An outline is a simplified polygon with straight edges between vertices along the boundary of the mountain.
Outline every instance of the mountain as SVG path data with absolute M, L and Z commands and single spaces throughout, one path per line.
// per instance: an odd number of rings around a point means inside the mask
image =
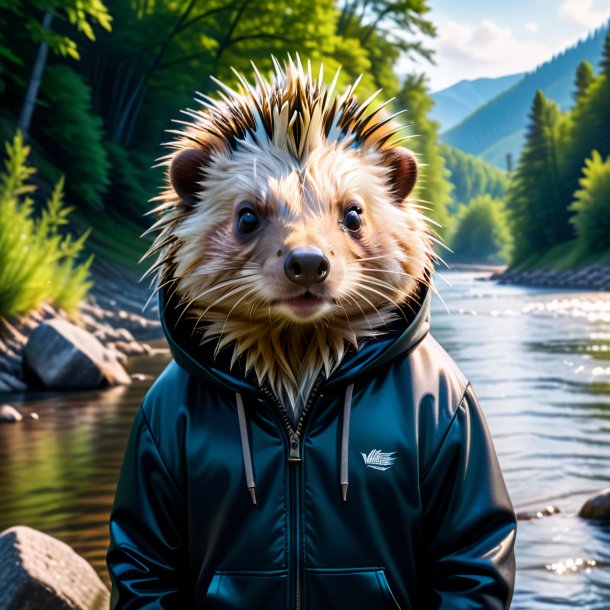
M 511 87 L 524 77 L 524 73 L 520 73 L 496 78 L 481 78 L 473 80 L 463 80 L 447 88 L 432 94 L 435 104 L 430 114 L 431 118 L 439 122 L 441 126 L 441 131 L 447 131 L 484 104 Z
M 507 154 L 512 155 L 513 163 L 517 161 L 523 143 L 528 121 L 528 116 L 535 93 L 539 89 L 549 98 L 553 99 L 563 111 L 569 109 L 573 104 L 573 94 L 576 69 L 581 61 L 587 60 L 597 67 L 610 23 L 594 31 L 591 35 L 526 75 L 511 88 L 488 102 L 441 137 L 442 141 L 468 153 L 476 155 L 500 167 L 506 167 Z

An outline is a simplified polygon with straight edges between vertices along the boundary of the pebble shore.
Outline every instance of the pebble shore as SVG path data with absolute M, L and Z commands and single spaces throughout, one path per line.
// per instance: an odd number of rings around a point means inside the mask
M 107 348 L 114 352 L 119 362 L 125 362 L 129 356 L 155 353 L 155 349 L 147 342 L 161 338 L 163 334 L 158 317 L 158 306 L 155 298 L 143 312 L 143 306 L 149 298 L 151 290 L 147 283 L 139 283 L 138 272 L 123 269 L 103 261 L 94 263 L 92 274 L 95 284 L 88 298 L 81 306 L 76 323 L 94 336 Z M 54 319 L 71 320 L 67 314 L 48 305 L 43 305 L 41 309 L 26 316 L 18 316 L 10 320 L 0 319 L 0 392 L 20 392 L 29 389 L 23 378 L 23 351 L 30 335 L 41 323 Z

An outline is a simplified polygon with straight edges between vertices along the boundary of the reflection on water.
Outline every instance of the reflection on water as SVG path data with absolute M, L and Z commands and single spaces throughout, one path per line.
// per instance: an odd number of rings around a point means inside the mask
M 68 543 L 93 564 L 108 583 L 105 567 L 105 549 L 107 545 L 107 522 L 124 449 L 135 411 L 153 378 L 150 374 L 126 388 L 114 388 L 100 392 L 38 395 L 9 400 L 24 413 L 38 412 L 38 421 L 26 419 L 18 424 L 0 424 L 0 531 L 15 524 L 26 525 L 46 532 Z M 149 359 L 132 359 L 129 372 L 159 373 L 169 356 L 157 356 Z
M 590 524 L 577 517 L 577 512 L 588 495 L 610 484 L 610 294 L 503 286 L 477 281 L 473 274 L 445 273 L 452 286 L 439 286 L 451 314 L 437 302 L 432 317 L 433 333 L 452 355 L 470 379 L 486 413 L 513 502 L 517 510 L 537 509 L 552 503 L 562 509 L 559 515 L 519 523 L 517 542 L 518 571 L 513 610 L 550 610 L 569 606 L 597 610 L 610 608 L 610 526 Z
M 446 273 L 450 285 L 437 284 L 450 312 L 437 300 L 433 304 L 432 329 L 435 336 L 453 356 L 472 383 L 487 416 L 511 496 L 517 510 L 536 510 L 552 503 L 562 509 L 559 515 L 519 523 L 517 546 L 518 574 L 513 610 L 550 610 L 569 606 L 594 610 L 610 609 L 610 525 L 594 525 L 575 516 L 588 495 L 610 484 L 610 294 L 501 286 L 477 280 L 473 273 Z M 103 577 L 108 515 L 127 435 L 137 407 L 152 378 L 135 382 L 131 387 L 94 393 L 11 401 L 41 415 L 39 420 L 0 426 L 0 530 L 18 523 L 41 529 L 69 543 L 94 564 Z M 155 376 L 165 364 L 164 357 L 131 361 L 130 371 Z

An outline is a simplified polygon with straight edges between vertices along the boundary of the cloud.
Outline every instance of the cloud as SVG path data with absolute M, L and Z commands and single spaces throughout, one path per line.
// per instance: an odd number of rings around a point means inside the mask
M 437 90 L 453 83 L 458 79 L 469 79 L 481 77 L 493 77 L 530 70 L 551 57 L 552 48 L 532 38 L 532 34 L 521 37 L 514 34 L 511 28 L 502 26 L 490 19 L 483 19 L 479 24 L 462 23 L 451 20 L 442 21 L 438 27 L 438 36 L 434 42 L 436 66 L 424 69 L 430 74 L 432 90 Z M 399 72 L 404 73 L 417 68 L 405 62 L 399 66 Z
M 530 21 L 525 23 L 524 27 L 526 31 L 533 33 L 537 33 L 539 30 L 539 25 L 535 22 Z
M 446 21 L 439 26 L 439 32 L 437 48 L 439 63 L 442 57 L 487 64 L 496 64 L 503 63 L 517 66 L 521 69 L 526 66 L 530 66 L 539 58 L 547 57 L 551 50 L 545 45 L 534 40 L 526 40 L 517 38 L 509 27 L 503 27 L 489 19 L 485 19 L 476 26 L 452 21 Z
M 558 11 L 563 20 L 571 24 L 591 29 L 599 26 L 610 18 L 610 9 L 595 9 L 593 0 L 565 0 Z

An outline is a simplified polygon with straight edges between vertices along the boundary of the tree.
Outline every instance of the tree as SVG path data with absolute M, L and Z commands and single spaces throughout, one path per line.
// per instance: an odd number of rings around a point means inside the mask
M 509 184 L 509 176 L 507 172 L 474 156 L 445 144 L 441 144 L 439 150 L 450 173 L 450 181 L 453 187 L 451 195 L 454 210 L 460 206 L 479 196 L 487 194 L 496 200 L 505 197 Z
M 336 33 L 343 39 L 355 39 L 367 53 L 371 65 L 370 70 L 376 88 L 383 88 L 387 95 L 396 95 L 398 89 L 394 72 L 394 67 L 401 56 L 417 57 L 431 60 L 431 51 L 425 47 L 425 38 L 434 36 L 436 32 L 433 23 L 425 17 L 430 9 L 427 5 L 427 0 L 344 0 L 338 21 Z
M 610 248 L 610 156 L 604 160 L 598 151 L 593 151 L 592 155 L 586 162 L 580 182 L 581 188 L 575 194 L 575 200 L 571 207 L 575 214 L 571 220 L 576 230 L 576 234 L 586 245 L 589 252 L 599 252 Z
M 473 198 L 467 205 L 461 206 L 456 223 L 456 228 L 450 243 L 453 253 L 452 258 L 464 262 L 489 263 L 508 262 L 511 243 L 511 239 L 507 214 L 502 200 L 494 199 L 488 195 Z
M 595 79 L 595 75 L 593 67 L 589 61 L 583 60 L 579 65 L 577 69 L 575 87 L 574 97 L 576 101 L 582 98 L 586 93 L 588 88 Z
M 79 31 L 91 40 L 95 39 L 94 33 L 91 21 L 96 22 L 105 29 L 110 30 L 111 17 L 101 0 L 29 0 L 27 9 L 26 28 L 34 40 L 40 44 L 38 50 L 27 89 L 19 121 L 19 126 L 24 135 L 28 133 L 34 107 L 36 103 L 39 88 L 47 58 L 49 47 L 53 52 L 79 60 L 78 48 L 75 41 L 67 35 L 52 30 L 51 26 L 54 17 L 64 21 L 67 19 Z M 20 15 L 24 15 L 25 2 L 18 0 L 8 5 L 12 11 Z M 30 13 L 33 9 L 43 11 L 42 21 L 38 22 Z
M 566 127 L 561 137 L 562 161 L 562 167 L 561 171 L 564 178 L 563 204 L 567 209 L 573 201 L 574 193 L 578 188 L 586 158 L 591 156 L 593 149 L 597 150 L 603 158 L 610 155 L 610 131 L 607 126 L 610 119 L 610 32 L 606 38 L 600 64 L 601 72 L 589 85 L 582 95 L 578 97 L 576 106 L 566 118 L 565 123 Z
M 542 92 L 538 91 L 533 102 L 525 145 L 508 196 L 508 208 L 512 220 L 515 243 L 513 263 L 521 262 L 533 254 L 541 252 L 572 237 L 573 231 L 569 221 L 569 213 L 564 203 L 559 167 L 560 110 L 554 102 L 546 100 Z

